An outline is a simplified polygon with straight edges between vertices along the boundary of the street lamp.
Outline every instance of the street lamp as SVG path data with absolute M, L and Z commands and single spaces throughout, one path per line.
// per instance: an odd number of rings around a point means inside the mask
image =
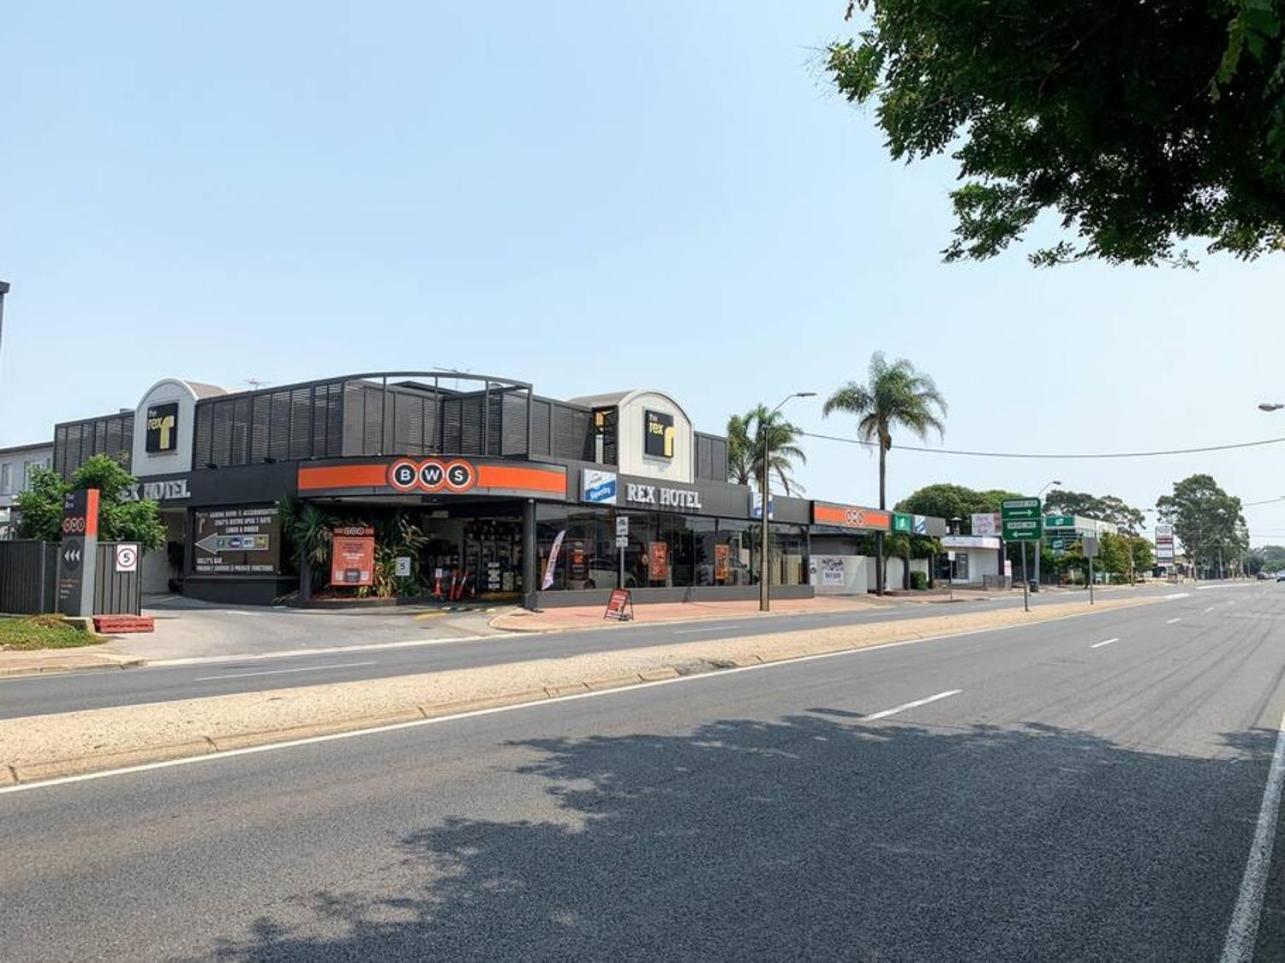
M 3 325 L 3 315 L 5 296 L 10 292 L 10 284 L 4 281 L 0 281 L 0 341 L 2 341 Z
M 1285 408 L 1285 404 L 1279 403 L 1274 403 L 1262 402 L 1256 407 L 1265 412 L 1273 412 Z
M 815 397 L 817 393 L 812 391 L 793 392 L 785 398 L 761 420 L 759 428 L 762 438 L 762 473 L 760 481 L 762 527 L 761 532 L 760 559 L 760 611 L 765 612 L 770 611 L 770 583 L 768 565 L 770 498 L 769 477 L 770 459 L 768 425 L 772 417 L 789 401 L 794 398 Z
M 1037 542 L 1035 556 L 1035 578 L 1036 592 L 1041 584 L 1042 530 L 1042 523 L 1041 525 L 1041 537 Z M 1059 486 L 1063 483 L 1059 480 L 1051 480 L 1042 487 L 1037 494 L 1037 499 L 1041 498 L 1046 491 L 1051 487 L 1055 485 Z M 1023 544 L 1023 553 L 1025 553 L 1025 548 Z

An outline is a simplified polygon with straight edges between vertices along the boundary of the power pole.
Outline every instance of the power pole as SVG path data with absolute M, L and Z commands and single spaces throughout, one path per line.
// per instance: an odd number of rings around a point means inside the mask
M 9 283 L 4 281 L 0 281 L 0 346 L 2 346 L 3 324 L 3 318 L 5 297 L 9 292 L 11 287 Z

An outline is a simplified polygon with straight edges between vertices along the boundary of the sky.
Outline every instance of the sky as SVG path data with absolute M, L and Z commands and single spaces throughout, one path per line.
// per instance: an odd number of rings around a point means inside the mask
M 1285 400 L 1285 257 L 1251 263 L 1206 256 L 1199 271 L 1082 265 L 1036 271 L 1020 249 L 981 264 L 943 264 L 955 171 L 948 158 L 908 166 L 889 159 L 871 112 L 833 94 L 819 65 L 826 42 L 851 35 L 842 0 L 665 0 L 626 4 L 558 3 L 24 4 L 7 11 L 0 43 L 0 275 L 11 284 L 0 351 L 0 446 L 50 439 L 54 422 L 130 408 L 160 377 L 177 376 L 242 390 L 250 378 L 276 384 L 365 370 L 453 368 L 524 379 L 555 398 L 644 386 L 674 395 L 701 430 L 722 432 L 729 414 L 808 390 L 784 409 L 804 430 L 851 436 L 851 420 L 821 417 L 821 399 L 849 379 L 863 379 L 873 350 L 908 359 L 933 377 L 950 404 L 944 445 L 957 449 L 1045 453 L 1137 451 L 1285 437 L 1285 413 L 1260 414 L 1258 401 Z M 1285 444 L 1242 451 L 1134 460 L 1003 460 L 892 450 L 889 460 L 889 502 L 933 481 L 1035 493 L 1049 481 L 1147 506 L 1187 474 L 1206 471 L 1246 502 L 1285 496 Z M 869 505 L 877 502 L 876 459 L 854 445 L 811 439 L 797 477 L 811 497 Z M 1245 509 L 1254 543 L 1285 542 L 1285 501 Z

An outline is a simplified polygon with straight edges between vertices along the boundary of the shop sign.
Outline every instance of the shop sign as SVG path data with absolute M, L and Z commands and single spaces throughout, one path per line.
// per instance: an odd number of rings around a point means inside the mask
M 648 547 L 648 572 L 650 581 L 668 581 L 668 545 L 664 542 L 649 542 Z
M 891 515 L 887 511 L 833 503 L 813 502 L 812 516 L 814 524 L 823 524 L 852 529 L 886 531 L 891 528 Z
M 892 520 L 892 531 L 902 533 L 911 533 L 913 529 L 913 519 L 911 515 L 899 513 L 893 513 Z
M 617 475 L 613 472 L 594 469 L 584 469 L 582 473 L 582 500 L 590 503 L 615 504 L 617 500 Z
M 433 458 L 422 460 L 401 458 L 394 461 L 388 470 L 388 484 L 398 492 L 407 493 L 416 491 L 434 493 L 445 490 L 455 493 L 468 492 L 477 482 L 477 470 L 471 462 L 461 459 L 446 460 Z
M 275 506 L 248 506 L 194 512 L 193 573 L 205 575 L 277 574 L 281 541 L 279 517 Z
M 585 539 L 572 539 L 567 543 L 568 553 L 567 572 L 569 580 L 582 581 L 589 579 L 588 559 L 586 554 Z
M 143 482 L 137 482 L 122 491 L 122 499 L 130 501 L 146 500 L 159 502 L 163 501 L 184 500 L 191 498 L 188 478 Z
M 92 614 L 96 571 L 99 489 L 71 491 L 65 497 L 57 566 L 57 609 L 59 613 L 72 616 L 87 616 Z
M 331 546 L 331 586 L 347 586 L 352 587 L 373 585 L 374 551 L 374 529 L 367 526 L 350 525 L 335 528 L 332 533 Z
M 146 411 L 145 434 L 145 449 L 147 453 L 164 453 L 177 450 L 177 434 L 178 402 L 171 402 L 162 404 L 149 406 Z
M 982 536 L 999 536 L 1001 529 L 1001 519 L 999 513 L 972 513 L 971 518 L 971 530 L 973 535 Z
M 628 621 L 633 619 L 631 594 L 628 589 L 618 588 L 612 590 L 604 615 L 604 619 L 612 619 L 618 621 Z
M 629 503 L 681 510 L 698 511 L 702 508 L 700 493 L 695 490 L 634 483 L 627 483 L 626 488 L 626 499 Z
M 750 493 L 751 503 L 750 516 L 754 519 L 762 519 L 762 494 L 758 491 Z M 774 518 L 775 499 L 769 495 L 768 504 L 768 514 L 769 520 Z
M 924 535 L 928 534 L 928 520 L 926 516 L 918 515 L 912 515 L 912 530 L 915 535 Z
M 672 459 L 674 452 L 674 440 L 675 436 L 674 415 L 650 410 L 644 410 L 644 451 L 646 455 Z
M 825 587 L 843 587 L 845 580 L 845 568 L 844 561 L 841 557 L 833 556 L 820 557 L 819 563 L 820 569 L 819 573 L 821 585 Z

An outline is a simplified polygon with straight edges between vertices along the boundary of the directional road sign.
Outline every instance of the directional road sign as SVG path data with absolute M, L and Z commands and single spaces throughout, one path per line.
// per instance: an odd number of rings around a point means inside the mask
M 1008 541 L 1038 541 L 1042 533 L 1042 518 L 1041 503 L 1038 498 L 1007 499 L 1001 504 L 1002 537 Z
M 1074 529 L 1075 525 L 1075 520 L 1074 516 L 1066 515 L 1049 515 L 1044 517 L 1044 527 L 1047 529 L 1058 529 L 1063 528 L 1070 529 Z

